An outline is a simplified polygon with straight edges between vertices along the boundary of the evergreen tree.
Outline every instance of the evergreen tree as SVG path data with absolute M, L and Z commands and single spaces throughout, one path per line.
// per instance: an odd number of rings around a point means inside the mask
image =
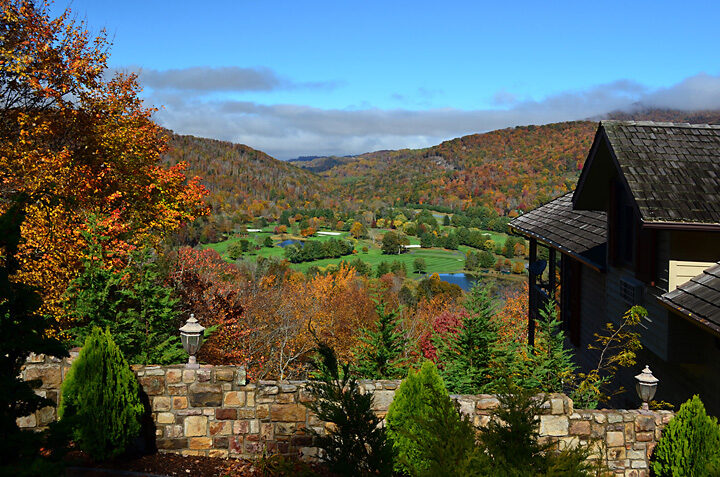
M 486 475 L 496 475 L 500 477 L 563 476 L 577 476 L 606 475 L 603 469 L 598 465 L 593 466 L 587 459 L 590 454 L 590 446 L 586 445 L 557 447 L 552 441 L 542 444 L 539 440 L 539 416 L 542 412 L 544 399 L 537 399 L 537 389 L 524 389 L 516 386 L 509 380 L 504 383 L 503 389 L 497 395 L 500 404 L 491 413 L 491 419 L 481 434 L 479 442 L 483 455 L 489 458 Z
M 0 390 L 0 433 L 5 441 L 0 448 L 0 472 L 3 472 L 1 466 L 29 456 L 24 455 L 24 451 L 32 452 L 32 449 L 22 449 L 23 435 L 16 423 L 16 418 L 28 415 L 42 407 L 55 404 L 49 400 L 36 394 L 32 389 L 40 384 L 38 380 L 27 382 L 20 379 L 20 371 L 30 353 L 45 354 L 61 357 L 67 354 L 59 341 L 46 335 L 49 328 L 48 319 L 37 312 L 42 300 L 36 290 L 26 284 L 16 281 L 13 277 L 20 267 L 16 256 L 21 238 L 21 226 L 25 218 L 23 197 L 18 197 L 0 217 L 0 246 L 3 256 L 0 262 Z
M 414 417 L 403 412 L 402 415 L 408 418 L 403 426 L 395 426 L 395 438 L 401 438 L 401 448 L 404 447 L 405 453 L 398 456 L 400 464 L 405 464 L 404 468 L 410 474 L 419 477 L 484 477 L 496 474 L 498 469 L 489 469 L 487 455 L 483 452 L 483 448 L 476 446 L 476 431 L 469 416 L 460 415 L 457 404 L 451 399 L 447 392 L 434 385 L 425 390 L 423 403 L 415 408 L 419 412 Z M 402 444 L 409 444 L 410 447 L 402 446 Z M 431 412 L 424 412 L 424 408 Z M 401 465 L 395 468 L 403 468 Z
M 423 274 L 426 270 L 426 263 L 424 259 L 420 257 L 421 258 L 416 258 L 413 263 L 413 266 L 415 273 Z
M 432 248 L 434 245 L 434 237 L 432 233 L 427 232 L 420 235 L 420 244 L 422 248 Z
M 690 477 L 710 475 L 709 464 L 715 466 L 720 458 L 720 429 L 715 418 L 707 415 L 705 408 L 699 397 L 696 395 L 681 406 L 679 411 L 663 430 L 662 437 L 656 446 L 652 465 L 652 469 L 657 477 Z
M 385 302 L 376 301 L 376 311 L 378 318 L 376 325 L 376 330 L 362 329 L 360 339 L 362 343 L 356 351 L 357 371 L 360 376 L 371 379 L 391 379 L 404 376 L 407 368 L 407 361 L 403 356 L 408 341 L 403 332 L 401 319 L 399 315 L 400 309 L 387 311 Z
M 487 268 L 488 269 L 493 267 L 496 261 L 494 254 L 489 251 L 483 250 L 478 253 L 479 262 L 479 266 L 483 268 Z
M 495 313 L 495 306 L 486 287 L 476 282 L 471 290 L 464 305 L 467 313 L 456 333 L 449 332 L 433 340 L 438 350 L 438 362 L 441 367 L 441 375 L 449 390 L 454 393 L 469 394 L 475 394 L 489 391 L 492 384 L 492 375 L 491 364 L 494 356 L 494 346 L 498 340 L 497 327 L 492 319 Z
M 565 391 L 568 380 L 572 378 L 575 368 L 572 359 L 572 353 L 564 346 L 565 336 L 557 316 L 557 307 L 554 301 L 548 301 L 544 308 L 539 311 L 542 319 L 538 320 L 539 328 L 531 361 L 532 370 L 534 381 L 533 386 L 547 393 L 559 393 Z
M 443 221 L 443 225 L 446 226 L 450 226 L 451 224 L 450 218 L 448 215 L 444 215 Z
M 72 427 L 75 442 L 94 459 L 101 460 L 122 454 L 131 442 L 140 433 L 140 418 L 144 410 L 139 397 L 139 384 L 118 346 L 114 342 L 109 331 L 95 327 L 85 341 L 79 356 L 74 362 L 63 383 L 58 416 L 63 421 L 69 422 Z
M 385 427 L 379 425 L 382 420 L 373 412 L 373 393 L 363 393 L 348 364 L 339 365 L 334 350 L 321 342 L 317 350 L 315 381 L 308 383 L 308 391 L 315 397 L 314 401 L 302 403 L 315 414 L 319 420 L 335 424 L 322 436 L 312 428 L 308 429 L 316 438 L 317 444 L 324 452 L 323 459 L 334 473 L 341 475 L 369 476 L 374 475 L 391 475 L 394 455 L 392 445 L 388 439 Z
M 390 273 L 390 265 L 385 261 L 381 261 L 378 265 L 377 270 L 376 277 L 379 278 L 388 273 Z
M 399 276 L 403 276 L 403 277 L 407 275 L 407 268 L 404 262 L 397 260 L 396 260 L 392 262 L 390 269 L 392 273 Z
M 459 241 L 458 236 L 454 233 L 450 232 L 447 236 L 445 240 L 445 248 L 452 250 L 457 250 L 459 246 Z
M 184 361 L 186 354 L 182 348 L 177 330 L 182 323 L 177 308 L 178 299 L 173 297 L 171 288 L 164 286 L 157 262 L 148 249 L 133 254 L 129 265 L 123 271 L 114 271 L 105 266 L 101 243 L 103 239 L 88 231 L 85 238 L 89 241 L 88 257 L 84 262 L 84 270 L 70 285 L 66 293 L 66 304 L 69 314 L 83 325 L 72 330 L 79 344 L 83 342 L 94 326 L 110 330 L 123 353 L 130 362 L 146 364 L 169 364 Z
M 392 442 L 398 457 L 395 467 L 396 471 L 403 472 L 410 475 L 415 475 L 428 469 L 429 463 L 421 457 L 420 442 L 432 439 L 418 423 L 424 419 L 428 419 L 430 415 L 436 412 L 435 408 L 430 405 L 437 396 L 449 399 L 447 390 L 434 364 L 426 360 L 419 371 L 410 371 L 407 377 L 401 384 L 388 410 L 387 421 L 388 435 Z
M 267 248 L 272 248 L 274 244 L 272 239 L 270 236 L 266 236 L 263 242 L 263 246 Z
M 349 263 L 349 266 L 353 267 L 357 272 L 359 274 L 368 277 L 372 274 L 372 268 L 370 264 L 366 262 L 359 258 L 356 258 Z

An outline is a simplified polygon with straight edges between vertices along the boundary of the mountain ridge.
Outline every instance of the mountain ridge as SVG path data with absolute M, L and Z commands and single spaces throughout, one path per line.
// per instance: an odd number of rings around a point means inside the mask
M 373 151 L 354 156 L 308 156 L 291 161 L 282 161 L 246 145 L 168 132 L 170 149 L 164 158 L 165 163 L 188 162 L 188 176 L 198 175 L 210 192 L 208 202 L 213 206 L 213 214 L 234 222 L 261 215 L 276 216 L 287 208 L 320 207 L 353 210 L 408 204 L 425 204 L 460 209 L 472 206 L 488 206 L 505 215 L 527 211 L 564 193 L 574 186 L 595 132 L 598 118 L 590 120 L 519 126 L 454 138 L 426 148 Z M 720 111 L 685 111 L 654 109 L 640 109 L 630 112 L 618 111 L 604 115 L 603 119 L 720 123 Z

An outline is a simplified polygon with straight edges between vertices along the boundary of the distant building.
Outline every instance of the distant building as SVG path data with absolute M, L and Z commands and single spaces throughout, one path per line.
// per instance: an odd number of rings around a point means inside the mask
M 661 382 L 656 398 L 677 404 L 699 393 L 711 413 L 720 415 L 720 224 L 720 126 L 624 121 L 601 121 L 575 191 L 512 220 L 509 227 L 530 239 L 530 316 L 535 318 L 543 299 L 556 284 L 538 282 L 543 264 L 537 263 L 537 245 L 550 248 L 550 268 L 554 269 L 556 255 L 560 254 L 561 317 L 571 342 L 577 349 L 579 365 L 587 369 L 597 363 L 597 353 L 587 350 L 587 346 L 608 321 L 616 322 L 631 305 L 643 305 L 650 313 L 640 329 L 644 350 L 639 354 L 637 367 L 624 373 L 618 380 L 628 391 L 619 406 L 637 406 L 633 377 L 647 363 Z

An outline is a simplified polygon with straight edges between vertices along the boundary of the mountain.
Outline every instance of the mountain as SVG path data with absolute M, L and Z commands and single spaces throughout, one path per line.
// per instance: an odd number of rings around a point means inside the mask
M 200 176 L 202 184 L 210 191 L 208 201 L 213 208 L 213 214 L 235 215 L 244 213 L 255 216 L 260 215 L 279 215 L 279 210 L 299 204 L 327 202 L 327 187 L 322 179 L 310 172 L 283 161 L 278 160 L 263 152 L 245 145 L 187 135 L 179 135 L 168 131 L 169 139 L 169 149 L 164 158 L 164 162 L 171 165 L 183 161 L 188 164 L 187 176 Z
M 537 126 L 525 126 L 470 135 L 444 142 L 431 148 L 373 152 L 341 160 L 335 157 L 315 159 L 299 165 L 310 170 L 318 171 L 320 176 L 325 177 L 336 195 L 347 199 L 390 203 L 422 203 L 457 208 L 463 208 L 470 205 L 488 205 L 503 213 L 508 213 L 513 210 L 531 208 L 563 193 L 573 186 L 592 139 L 597 123 L 586 121 L 576 121 Z
M 536 126 L 523 126 L 470 135 L 450 140 L 429 148 L 372 152 L 349 158 L 323 157 L 297 164 L 324 177 L 332 187 L 335 196 L 351 201 L 371 201 L 375 204 L 420 203 L 456 208 L 462 208 L 472 205 L 488 205 L 504 215 L 516 210 L 529 210 L 570 190 L 575 184 L 593 138 L 599 119 L 644 120 L 720 124 L 720 111 L 687 111 L 652 109 L 637 109 L 631 112 L 616 111 L 592 120 L 566 122 Z
M 231 222 L 220 228 L 227 229 L 247 216 L 269 215 L 275 216 L 288 207 L 324 207 L 344 210 L 373 209 L 389 205 L 426 204 L 461 209 L 470 206 L 488 205 L 504 215 L 520 210 L 529 210 L 566 192 L 574 186 L 596 130 L 597 120 L 514 127 L 456 138 L 428 148 L 377 151 L 349 157 L 302 157 L 290 162 L 279 161 L 262 152 L 240 144 L 168 133 L 170 146 L 164 160 L 171 165 L 183 160 L 189 164 L 188 175 L 199 175 L 210 192 L 209 202 L 213 207 L 213 216 Z M 671 110 L 641 109 L 631 112 L 614 112 L 605 116 L 610 119 L 643 120 L 706 123 L 720 123 L 720 111 L 687 112 Z
M 667 109 L 661 109 L 641 108 L 631 112 L 615 111 L 606 115 L 606 119 L 627 120 L 646 120 L 660 122 L 682 122 L 694 124 L 720 124 L 720 111 L 707 110 L 705 111 L 683 111 Z

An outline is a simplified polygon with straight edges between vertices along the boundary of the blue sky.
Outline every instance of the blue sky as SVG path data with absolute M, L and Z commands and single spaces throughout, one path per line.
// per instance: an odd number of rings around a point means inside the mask
M 146 102 L 165 107 L 156 115 L 159 123 L 178 132 L 241 142 L 281 158 L 318 154 L 352 154 L 385 148 L 422 147 L 465 134 L 518 125 L 579 119 L 638 104 L 689 109 L 720 108 L 720 64 L 718 58 L 720 2 L 579 2 L 341 1 L 166 1 L 56 0 L 55 11 L 68 6 L 95 31 L 105 27 L 113 40 L 110 68 L 139 72 Z

